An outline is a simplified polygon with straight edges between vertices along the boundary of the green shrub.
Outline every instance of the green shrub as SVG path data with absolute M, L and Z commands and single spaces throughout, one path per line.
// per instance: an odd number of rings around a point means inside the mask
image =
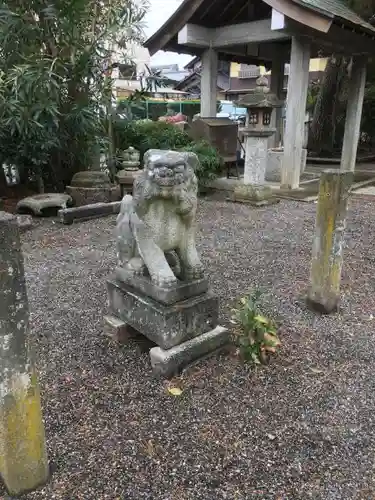
M 139 102 L 133 102 L 130 106 L 131 112 L 133 119 L 141 119 L 148 118 L 154 121 L 158 120 L 158 118 L 167 114 L 168 110 L 171 110 L 176 113 L 181 113 L 185 115 L 190 119 L 192 119 L 194 115 L 200 112 L 200 100 L 165 101 L 161 100 L 154 100 L 150 99 Z M 119 110 L 127 108 L 128 104 L 127 99 L 120 99 L 117 106 Z M 217 112 L 221 111 L 221 104 L 219 100 L 217 103 Z
M 215 148 L 205 141 L 194 142 L 191 138 L 188 133 L 184 131 L 172 124 L 160 121 L 156 122 L 149 120 L 132 121 L 123 120 L 119 120 L 114 122 L 114 139 L 116 151 L 124 150 L 131 146 L 137 149 L 140 153 L 140 160 L 142 161 L 144 153 L 149 149 L 167 149 L 191 152 L 197 153 L 200 163 L 200 167 L 196 173 L 199 183 L 202 184 L 216 177 L 219 173 L 222 167 L 222 160 Z
M 182 151 L 193 152 L 197 154 L 200 164 L 199 168 L 196 172 L 197 177 L 200 184 L 203 185 L 209 181 L 217 177 L 223 165 L 223 161 L 215 148 L 211 146 L 208 142 L 202 140 L 198 142 L 191 142 L 187 145 L 181 148 Z
M 149 149 L 180 149 L 180 148 L 188 145 L 191 141 L 191 139 L 187 132 L 184 131 L 172 124 L 160 121 L 161 122 L 146 121 L 138 123 L 137 125 L 141 139 L 140 144 L 142 154 Z
M 262 294 L 258 289 L 248 297 L 241 298 L 239 306 L 233 312 L 232 322 L 237 326 L 235 333 L 235 338 L 242 356 L 245 361 L 249 361 L 256 364 L 263 364 L 267 362 L 269 355 L 275 353 L 280 345 L 280 341 L 277 335 L 277 327 L 270 319 L 262 315 L 259 306 L 259 300 Z
M 189 144 L 191 140 L 188 134 L 174 125 L 163 122 L 156 122 L 148 120 L 136 121 L 132 122 L 124 120 L 115 121 L 114 128 L 114 140 L 116 150 L 125 150 L 131 145 L 139 151 L 142 159 L 144 154 L 148 149 L 178 149 Z

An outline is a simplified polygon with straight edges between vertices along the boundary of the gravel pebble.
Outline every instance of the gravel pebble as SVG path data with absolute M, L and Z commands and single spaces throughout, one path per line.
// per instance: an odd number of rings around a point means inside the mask
M 177 398 L 168 392 L 168 382 L 152 379 L 148 355 L 135 344 L 120 346 L 103 336 L 102 318 L 107 306 L 105 281 L 115 267 L 114 217 L 65 226 L 44 219 L 31 231 L 22 235 L 31 311 L 32 336 L 37 348 L 49 455 L 53 475 L 46 486 L 23 497 L 29 500 L 142 500 L 210 500 L 275 499 L 370 500 L 375 497 L 374 457 L 375 453 L 375 379 L 373 375 L 375 304 L 374 286 L 375 234 L 375 203 L 353 200 L 348 218 L 342 284 L 342 302 L 340 312 L 329 317 L 316 315 L 307 310 L 302 299 L 308 280 L 316 205 L 283 200 L 279 205 L 258 209 L 239 204 L 202 200 L 200 204 L 198 246 L 209 272 L 212 288 L 221 298 L 222 324 L 228 324 L 231 308 L 238 298 L 257 285 L 264 289 L 264 313 L 276 318 L 281 325 L 282 350 L 266 368 L 255 368 L 244 365 L 231 354 L 214 356 L 199 363 L 170 383 L 183 390 Z M 0 489 L 0 499 L 6 494 Z

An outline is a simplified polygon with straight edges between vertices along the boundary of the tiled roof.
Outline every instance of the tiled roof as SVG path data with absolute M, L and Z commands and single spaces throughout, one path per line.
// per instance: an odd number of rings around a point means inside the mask
M 360 26 L 375 33 L 375 27 L 365 21 L 351 10 L 350 8 L 346 6 L 344 2 L 340 0 L 292 0 L 296 3 L 321 13 L 330 17 L 341 19 Z

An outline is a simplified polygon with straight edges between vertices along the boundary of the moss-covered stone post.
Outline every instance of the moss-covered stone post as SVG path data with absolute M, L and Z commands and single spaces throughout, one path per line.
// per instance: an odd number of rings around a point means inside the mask
M 343 259 L 343 242 L 349 193 L 350 188 L 353 181 L 353 172 L 332 170 L 326 170 L 321 174 L 317 210 L 315 232 L 313 244 L 310 280 L 310 287 L 308 291 L 307 302 L 312 309 L 328 314 L 336 310 L 339 303 L 341 274 Z
M 29 343 L 29 315 L 23 262 L 17 218 L 7 212 L 0 212 L 0 471 L 1 477 L 9 493 L 15 496 L 35 488 L 47 480 L 49 471 L 46 450 L 44 428 L 42 419 L 40 395 L 35 365 Z

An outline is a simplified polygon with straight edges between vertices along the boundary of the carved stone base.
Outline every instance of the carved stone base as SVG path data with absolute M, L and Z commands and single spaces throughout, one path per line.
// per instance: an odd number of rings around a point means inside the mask
M 120 187 L 113 185 L 108 187 L 107 186 L 101 187 L 86 187 L 66 186 L 66 192 L 71 196 L 76 207 L 97 203 L 108 203 L 120 200 L 121 195 L 120 192 Z
M 107 285 L 109 297 L 110 314 L 120 319 L 148 338 L 160 347 L 165 350 L 194 338 L 215 328 L 218 322 L 218 298 L 210 292 L 170 305 L 162 304 L 129 286 L 114 279 L 107 281 Z
M 136 275 L 133 273 L 123 268 L 117 267 L 115 271 L 116 277 L 117 279 L 157 301 L 167 305 L 173 304 L 186 299 L 203 294 L 208 291 L 208 279 L 203 279 L 186 282 L 180 281 L 175 286 L 167 288 L 163 288 L 154 284 L 148 277 Z
M 122 198 L 125 193 L 132 194 L 134 181 L 137 177 L 142 171 L 141 169 L 125 169 L 118 171 L 116 175 L 116 179 L 121 188 L 121 192 Z
M 233 201 L 238 202 L 250 204 L 256 206 L 261 206 L 274 204 L 280 201 L 274 196 L 272 191 L 270 187 L 265 185 L 242 184 L 235 187 L 233 194 Z

